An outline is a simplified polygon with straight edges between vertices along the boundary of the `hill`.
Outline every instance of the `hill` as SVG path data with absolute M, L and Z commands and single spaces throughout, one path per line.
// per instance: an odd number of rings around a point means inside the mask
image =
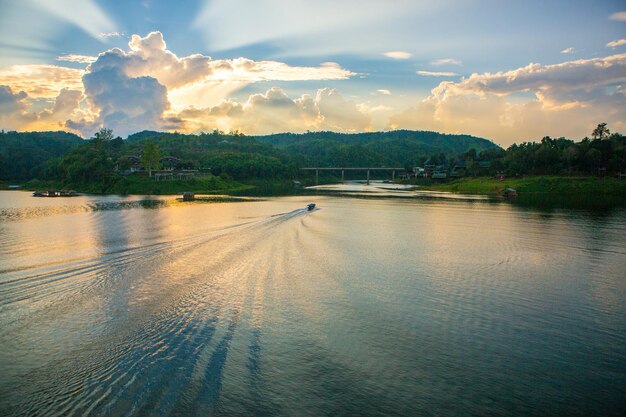
M 302 134 L 285 133 L 263 136 L 253 136 L 254 139 L 262 143 L 274 146 L 300 159 L 304 165 L 327 166 L 355 166 L 359 165 L 382 166 L 415 166 L 421 164 L 428 158 L 440 159 L 444 156 L 458 155 L 473 148 L 479 153 L 484 150 L 493 149 L 500 149 L 497 145 L 486 139 L 465 135 L 453 135 L 427 131 L 395 130 L 397 131 L 346 134 L 334 132 L 310 132 Z
M 46 165 L 49 160 L 64 155 L 72 148 L 84 142 L 82 138 L 74 134 L 60 131 L 50 132 L 11 132 L 0 131 L 0 179 L 21 180 L 45 176 Z

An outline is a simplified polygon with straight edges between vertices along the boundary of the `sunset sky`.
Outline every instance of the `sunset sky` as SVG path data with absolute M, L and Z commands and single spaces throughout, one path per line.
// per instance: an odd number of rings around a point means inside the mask
M 146 129 L 188 132 L 235 129 L 250 134 L 323 130 L 354 132 L 407 128 L 484 136 L 503 146 L 548 135 L 579 140 L 601 122 L 607 122 L 611 130 L 626 133 L 626 4 L 623 0 L 513 1 L 491 0 L 424 1 L 412 0 L 199 0 L 170 2 L 151 0 L 0 0 L 0 128 L 7 130 L 69 130 L 88 138 L 103 125 L 122 136 Z

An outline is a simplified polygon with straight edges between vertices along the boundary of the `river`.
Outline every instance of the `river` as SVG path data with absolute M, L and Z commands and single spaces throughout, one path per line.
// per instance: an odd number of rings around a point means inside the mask
M 618 415 L 624 410 L 626 379 L 626 212 L 622 209 L 594 211 L 519 207 L 508 202 L 437 195 L 395 199 L 391 189 L 371 198 L 360 193 L 350 196 L 317 195 L 184 203 L 172 197 L 83 196 L 71 198 L 34 198 L 27 192 L 0 191 L 0 415 L 59 416 L 222 415 L 226 416 L 463 415 Z M 310 200 L 318 204 L 313 212 L 303 209 Z

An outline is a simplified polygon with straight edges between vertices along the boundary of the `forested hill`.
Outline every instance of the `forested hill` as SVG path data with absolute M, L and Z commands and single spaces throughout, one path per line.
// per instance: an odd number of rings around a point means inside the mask
M 61 131 L 45 132 L 10 132 L 0 131 L 0 178 L 23 179 L 42 177 L 45 172 L 47 161 L 65 154 L 72 148 L 85 141 L 75 134 Z
M 486 139 L 465 135 L 453 135 L 427 131 L 396 130 L 387 132 L 375 132 L 347 134 L 334 132 L 310 132 L 302 134 L 286 133 L 263 136 L 253 136 L 257 141 L 274 146 L 292 154 L 301 156 L 306 164 L 323 166 L 334 165 L 354 166 L 359 165 L 385 165 L 414 166 L 433 156 L 444 156 L 456 155 L 474 148 L 478 154 L 484 150 L 500 148 L 495 144 Z

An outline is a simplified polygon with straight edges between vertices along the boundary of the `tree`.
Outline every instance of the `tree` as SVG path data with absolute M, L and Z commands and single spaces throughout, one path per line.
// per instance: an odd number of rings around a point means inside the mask
M 113 139 L 113 133 L 112 129 L 105 128 L 103 127 L 94 135 L 94 139 L 99 142 L 107 142 Z
M 606 139 L 610 136 L 610 132 L 608 128 L 607 127 L 607 123 L 601 123 L 597 125 L 597 126 L 593 131 L 591 136 L 595 139 Z
M 158 163 L 159 159 L 160 152 L 159 148 L 157 144 L 150 142 L 148 142 L 143 145 L 142 160 L 143 167 L 148 169 L 149 176 L 151 176 L 152 169 L 156 167 Z

